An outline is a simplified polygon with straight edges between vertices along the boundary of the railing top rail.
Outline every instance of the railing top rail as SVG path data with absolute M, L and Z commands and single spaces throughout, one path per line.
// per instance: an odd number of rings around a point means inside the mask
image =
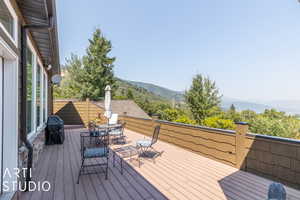
M 205 126 L 193 125 L 176 122 L 172 122 L 163 120 L 154 120 L 160 123 L 162 123 L 178 126 L 182 126 L 190 128 L 194 128 L 208 131 L 213 131 L 229 134 L 235 134 L 235 131 L 233 130 L 222 129 L 206 127 Z
M 82 100 L 76 99 L 54 99 L 54 102 L 71 102 L 69 101 L 74 102 L 78 102 Z M 84 102 L 86 101 L 81 101 Z
M 150 118 L 144 118 L 136 117 L 128 115 L 122 115 L 119 117 L 126 117 L 135 119 L 146 120 L 153 120 Z
M 173 122 L 162 120 L 154 120 L 155 122 L 167 124 L 178 126 L 182 126 L 190 128 L 194 128 L 203 130 L 210 131 L 218 132 L 228 134 L 235 134 L 235 132 L 234 130 L 230 130 L 224 129 L 213 128 L 202 126 L 186 124 L 177 122 Z M 126 116 L 122 115 L 122 117 L 127 117 L 140 120 L 151 120 L 153 119 L 141 118 L 125 115 Z
M 275 136 L 265 135 L 253 133 L 249 133 L 248 132 L 247 137 L 258 138 L 267 139 L 276 141 L 281 142 L 287 142 L 296 144 L 300 145 L 300 140 L 290 138 L 286 138 Z
M 153 120 L 159 123 L 167 124 L 177 126 L 183 126 L 185 127 L 199 129 L 207 131 L 211 131 L 228 134 L 234 135 L 236 131 L 232 130 L 222 129 L 206 127 L 205 126 L 193 125 L 176 122 L 172 122 L 163 120 Z M 247 133 L 247 137 L 252 137 L 252 138 L 256 137 L 257 138 L 268 139 L 281 142 L 287 142 L 300 145 L 300 140 L 288 138 L 286 138 L 275 136 L 266 135 L 253 133 Z M 130 116 L 122 116 L 136 119 L 141 120 L 151 120 L 153 119 L 141 118 Z

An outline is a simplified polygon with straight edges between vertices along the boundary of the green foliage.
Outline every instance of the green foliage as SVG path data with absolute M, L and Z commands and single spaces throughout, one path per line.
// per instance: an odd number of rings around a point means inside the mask
M 195 120 L 190 119 L 187 115 L 183 115 L 179 116 L 176 120 L 173 121 L 175 122 L 187 124 L 196 125 L 197 124 Z
M 127 96 L 114 96 L 114 100 L 127 100 L 128 99 Z
M 127 91 L 127 98 L 133 100 L 134 99 L 134 95 L 133 94 L 132 89 L 129 88 Z
M 74 54 L 71 54 L 71 57 L 68 59 L 66 59 L 66 64 L 63 68 L 64 77 L 63 78 L 59 86 L 55 85 L 54 88 L 54 97 L 57 98 L 80 98 L 81 85 L 80 81 L 82 76 L 83 71 L 82 62 L 81 58 Z
M 87 55 L 83 59 L 83 64 L 84 66 L 82 76 L 79 82 L 81 85 L 81 99 L 89 98 L 92 100 L 97 100 L 101 97 L 103 97 L 105 93 L 104 87 L 109 84 L 114 92 L 116 86 L 113 71 L 115 57 L 110 57 L 108 56 L 110 52 L 112 47 L 111 42 L 104 37 L 101 33 L 100 29 L 98 29 L 93 33 L 93 38 L 89 40 L 89 46 L 87 49 Z
M 224 129 L 233 129 L 235 128 L 235 124 L 234 124 L 233 120 L 227 119 L 223 119 L 219 117 L 215 116 L 213 117 L 209 117 L 204 120 L 203 125 L 210 127 Z
M 158 110 L 158 113 L 157 114 L 159 115 L 160 119 L 168 121 L 175 121 L 183 115 L 184 115 L 183 111 L 178 109 L 167 108 L 167 109 L 162 110 Z
M 211 109 L 219 105 L 221 100 L 221 97 L 214 81 L 212 81 L 207 77 L 205 77 L 200 74 L 199 74 L 194 77 L 191 88 L 187 91 L 185 95 L 186 101 L 191 111 L 194 118 L 197 122 L 197 123 L 202 124 L 205 119 L 205 118 L 209 117 L 210 113 L 210 109 Z
M 235 104 L 231 104 L 230 109 L 231 112 L 235 112 L 236 110 L 235 106 L 233 105 Z
M 89 98 L 92 100 L 97 100 L 101 99 L 104 95 L 105 91 L 104 90 L 105 86 L 109 84 L 112 88 L 113 93 L 116 89 L 115 79 L 114 77 L 113 70 L 115 58 L 109 56 L 112 47 L 111 42 L 106 39 L 101 33 L 100 29 L 97 29 L 94 33 L 92 39 L 89 40 L 89 46 L 86 52 L 88 54 L 81 59 L 77 56 L 72 54 L 70 59 L 67 59 L 66 70 L 65 77 L 60 86 L 54 88 L 54 96 L 57 98 L 76 98 L 84 100 L 84 99 Z
M 300 138 L 300 120 L 295 116 L 289 116 L 284 114 L 286 113 L 277 111 L 274 109 L 270 109 L 272 110 L 265 110 L 265 112 L 260 114 L 256 114 L 255 112 L 249 112 L 248 110 L 248 115 L 244 115 L 243 117 L 244 121 L 249 122 L 250 124 L 250 131 L 254 133 L 257 133 L 269 135 L 276 136 L 292 138 Z
M 279 112 L 275 109 L 266 109 L 263 114 L 264 117 L 266 117 L 274 119 L 280 119 L 285 117 L 285 113 L 283 112 Z
M 171 105 L 167 103 L 158 101 L 151 101 L 147 99 L 140 98 L 136 98 L 135 101 L 146 113 L 151 116 L 155 114 L 159 114 L 160 116 L 160 111 L 170 108 L 171 108 Z

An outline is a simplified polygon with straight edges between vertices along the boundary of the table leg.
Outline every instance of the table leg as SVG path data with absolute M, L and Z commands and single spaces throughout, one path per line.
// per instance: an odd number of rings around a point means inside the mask
M 121 173 L 123 176 L 123 159 L 121 158 L 120 157 L 121 161 Z
M 141 164 L 140 162 L 140 158 L 138 156 L 139 169 Z
M 140 152 L 138 148 L 137 152 L 138 154 L 137 158 L 138 156 L 139 167 L 139 169 L 141 164 L 140 157 Z
M 113 152 L 113 167 L 115 167 L 115 152 Z

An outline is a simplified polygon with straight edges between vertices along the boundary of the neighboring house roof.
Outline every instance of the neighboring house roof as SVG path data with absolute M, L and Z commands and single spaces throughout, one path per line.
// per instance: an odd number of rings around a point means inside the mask
M 123 116 L 126 111 L 126 115 L 134 117 L 142 118 L 146 118 L 148 119 L 151 117 L 143 110 L 132 100 L 112 100 L 111 104 L 112 108 L 112 112 Z M 103 108 L 104 108 L 104 101 L 101 101 L 97 102 L 93 102 L 97 105 Z

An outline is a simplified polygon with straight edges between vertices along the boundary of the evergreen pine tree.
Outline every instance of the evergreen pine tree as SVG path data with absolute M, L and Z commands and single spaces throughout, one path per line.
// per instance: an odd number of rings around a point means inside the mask
M 81 99 L 89 98 L 92 100 L 97 100 L 104 96 L 105 92 L 105 86 L 110 85 L 112 89 L 112 92 L 114 92 L 116 88 L 115 80 L 113 70 L 114 65 L 115 57 L 110 57 L 109 54 L 112 48 L 111 42 L 105 38 L 98 28 L 94 33 L 92 39 L 89 40 L 89 46 L 87 49 L 87 55 L 83 57 L 83 66 L 84 64 L 83 73 L 80 81 L 81 85 Z

